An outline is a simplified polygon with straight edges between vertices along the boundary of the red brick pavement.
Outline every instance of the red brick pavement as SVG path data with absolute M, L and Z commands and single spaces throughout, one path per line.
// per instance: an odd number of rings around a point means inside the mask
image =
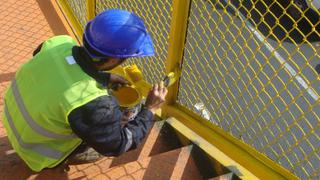
M 58 17 L 61 13 L 56 12 L 53 4 L 54 0 L 7 0 L 0 4 L 0 78 L 0 113 L 2 113 L 3 97 L 5 90 L 9 84 L 11 79 L 21 64 L 31 58 L 33 50 L 41 43 L 49 37 L 60 34 L 68 34 L 68 32 L 72 32 L 69 27 L 65 26 L 66 23 L 64 19 Z M 1 123 L 0 124 L 0 138 L 6 136 Z
M 69 29 L 65 27 L 63 21 L 59 17 L 54 8 L 50 0 L 5 0 L 0 5 L 0 83 L 0 113 L 2 117 L 3 100 L 3 96 L 6 89 L 15 73 L 21 64 L 25 62 L 32 57 L 33 50 L 41 43 L 49 37 L 60 34 L 68 34 Z M 11 147 L 6 136 L 6 133 L 0 120 L 0 177 L 6 177 L 9 179 L 13 179 L 10 177 L 17 177 L 14 179 L 24 179 L 32 173 L 14 152 Z M 13 168 L 18 171 L 7 171 Z M 18 174 L 10 174 L 4 175 L 7 172 Z

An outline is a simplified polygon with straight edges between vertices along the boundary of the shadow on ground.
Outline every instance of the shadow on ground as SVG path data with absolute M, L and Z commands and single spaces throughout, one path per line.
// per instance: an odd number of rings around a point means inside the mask
M 60 18 L 51 2 L 40 0 L 36 0 L 48 23 L 52 31 L 55 35 L 61 35 L 68 34 L 68 32 L 66 28 L 63 24 Z
M 0 74 L 0 83 L 4 82 L 11 81 L 12 77 L 13 78 L 15 74 L 15 72 L 12 72 L 8 73 L 4 73 Z

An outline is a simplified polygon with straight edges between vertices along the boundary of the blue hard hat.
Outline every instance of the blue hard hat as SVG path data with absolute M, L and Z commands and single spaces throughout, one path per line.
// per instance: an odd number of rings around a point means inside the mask
M 110 57 L 125 58 L 134 57 L 151 56 L 155 54 L 151 36 L 147 33 L 146 28 L 142 19 L 135 14 L 124 10 L 115 9 L 111 9 L 103 12 L 98 15 L 86 25 L 85 31 L 83 37 L 85 44 L 90 47 L 86 47 L 84 44 L 84 47 L 92 58 L 101 58 Z M 92 51 L 93 50 L 98 53 L 93 53 Z M 89 48 L 93 49 L 90 52 Z

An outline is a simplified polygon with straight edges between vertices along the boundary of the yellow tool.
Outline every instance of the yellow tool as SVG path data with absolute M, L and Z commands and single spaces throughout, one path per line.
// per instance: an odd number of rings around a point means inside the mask
M 170 73 L 166 75 L 163 79 L 163 80 L 165 87 L 168 87 L 172 85 L 177 79 L 175 76 L 176 75 L 172 72 L 170 72 Z
M 130 65 L 123 68 L 121 67 L 114 68 L 112 71 L 109 72 L 118 74 L 124 77 L 132 84 L 133 84 L 143 79 L 144 79 L 142 73 L 136 65 Z M 173 72 L 169 72 L 163 79 L 164 83 L 165 86 L 168 87 L 175 83 L 180 78 L 181 74 L 181 70 L 178 65 Z
M 177 69 L 176 67 L 174 72 L 172 72 L 168 73 L 163 79 L 165 87 L 168 87 L 175 83 L 177 81 L 178 81 L 181 75 L 181 69 L 177 67 Z
M 143 79 L 143 77 L 142 73 L 138 67 L 136 66 L 138 65 L 133 64 L 135 65 L 127 66 L 125 67 L 124 70 L 128 76 L 129 76 L 132 81 L 133 82 L 137 82 Z

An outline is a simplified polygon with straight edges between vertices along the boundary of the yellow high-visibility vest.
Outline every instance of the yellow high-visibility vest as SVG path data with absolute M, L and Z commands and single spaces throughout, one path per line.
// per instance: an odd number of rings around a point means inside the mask
M 53 37 L 44 42 L 40 52 L 18 70 L 14 79 L 5 94 L 5 101 L 3 123 L 12 146 L 17 153 L 33 171 L 40 171 L 44 168 L 50 168 L 56 166 L 62 161 L 81 143 L 81 139 L 76 136 L 72 131 L 68 122 L 68 116 L 71 111 L 78 107 L 83 105 L 96 98 L 101 96 L 108 95 L 108 91 L 99 84 L 91 77 L 81 70 L 81 67 L 77 64 L 72 55 L 72 47 L 77 44 L 71 37 L 64 35 Z

